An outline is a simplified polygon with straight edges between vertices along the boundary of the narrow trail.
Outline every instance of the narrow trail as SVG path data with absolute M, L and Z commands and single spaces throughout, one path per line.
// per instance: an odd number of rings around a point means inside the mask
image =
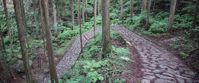
M 138 66 L 143 66 L 137 69 L 140 69 L 138 70 L 140 74 L 131 78 L 130 76 L 129 80 L 130 79 L 128 83 L 130 83 L 133 81 L 141 80 L 141 83 L 197 83 L 199 82 L 194 82 L 193 78 L 195 77 L 195 73 L 189 69 L 186 65 L 182 64 L 184 63 L 171 53 L 157 45 L 156 45 L 140 36 L 132 32 L 121 26 L 113 26 L 112 29 L 122 35 L 122 37 L 126 40 L 129 45 L 130 49 L 130 51 L 138 51 L 136 52 L 131 52 L 133 53 L 137 53 L 132 57 L 137 57 L 136 60 L 139 59 L 138 63 L 135 64 Z M 77 37 L 71 46 L 66 52 L 64 56 L 59 63 L 58 63 L 56 67 L 58 78 L 59 78 L 64 75 L 64 71 L 65 72 L 71 69 L 71 68 L 75 63 L 75 62 L 78 58 L 81 51 L 80 45 L 80 41 L 79 37 Z M 94 30 L 91 30 L 83 34 L 83 46 L 94 36 L 93 31 Z M 49 76 L 45 78 L 39 83 L 47 83 L 49 79 L 50 81 Z M 96 29 L 97 33 L 101 31 L 100 29 Z M 134 75 L 137 72 L 133 72 Z
M 60 77 L 63 76 L 66 71 L 70 71 L 68 70 L 72 68 L 71 67 L 75 64 L 75 62 L 78 58 L 81 52 L 80 41 L 80 37 L 76 37 L 73 43 L 70 48 L 67 49 L 65 54 L 64 56 L 57 65 L 56 68 L 56 70 L 58 78 L 62 78 Z M 84 47 L 86 43 L 94 37 L 94 34 L 93 29 L 91 30 L 86 32 L 82 34 L 83 46 Z M 43 79 L 40 83 L 48 83 L 48 80 L 50 80 L 49 74 L 47 77 Z M 96 31 L 96 33 L 100 32 L 101 30 L 97 28 Z
M 112 29 L 122 35 L 125 40 L 127 41 L 129 45 L 136 48 L 138 52 L 141 61 L 140 65 L 142 65 L 141 71 L 143 72 L 143 75 L 141 79 L 141 83 L 198 83 L 199 81 L 194 81 L 194 79 L 195 73 L 190 70 L 186 65 L 185 66 L 181 60 L 180 60 L 175 56 L 163 48 L 159 47 L 161 46 L 156 45 L 140 36 L 128 30 L 121 26 L 113 26 L 113 28 Z

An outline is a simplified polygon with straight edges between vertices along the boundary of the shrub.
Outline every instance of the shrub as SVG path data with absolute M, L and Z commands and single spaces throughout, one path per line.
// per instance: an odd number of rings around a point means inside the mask
M 165 26 L 167 26 L 167 22 L 164 20 L 160 20 L 162 21 L 155 21 L 155 22 L 151 24 L 149 31 L 156 34 L 159 33 L 163 33 L 167 31 L 167 27 Z

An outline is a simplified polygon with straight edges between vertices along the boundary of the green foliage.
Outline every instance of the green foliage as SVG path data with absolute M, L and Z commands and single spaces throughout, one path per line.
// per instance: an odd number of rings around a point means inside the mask
M 189 55 L 183 52 L 182 53 L 181 51 L 180 56 L 182 59 L 187 59 Z
M 122 24 L 122 20 L 118 19 L 114 19 L 110 21 L 113 23 L 111 24 Z
M 188 15 L 184 14 L 186 15 L 176 15 L 175 18 L 176 20 L 175 21 L 174 28 L 177 29 L 190 29 L 192 26 L 192 16 Z
M 143 13 L 139 15 L 135 16 L 131 17 L 133 18 L 128 18 L 127 20 L 123 22 L 126 26 L 130 26 L 130 28 L 128 29 L 132 30 L 136 30 L 140 32 L 150 34 L 154 34 L 165 33 L 167 30 L 167 19 L 164 19 L 164 16 L 168 14 L 166 13 L 160 12 L 162 13 L 158 13 L 158 16 L 152 17 L 149 18 L 149 22 L 150 24 L 149 29 L 145 29 L 143 28 L 144 26 L 143 22 L 145 17 L 145 14 Z
M 130 30 L 137 29 L 139 29 L 142 24 L 141 23 L 141 22 L 143 19 L 144 18 L 143 15 L 139 15 L 137 16 L 132 16 L 134 17 L 127 19 L 128 20 L 124 21 L 124 24 L 128 25 L 126 26 L 131 26 Z
M 61 33 L 58 35 L 58 39 L 61 40 L 69 40 L 73 37 L 79 34 L 79 30 L 80 29 L 76 28 L 73 30 L 69 29 L 65 30 Z M 63 42 L 62 41 L 62 43 L 63 43 Z
M 123 56 L 121 57 L 125 56 L 123 57 L 128 57 L 129 53 L 128 49 L 124 48 L 117 48 L 113 46 L 112 49 L 113 47 L 113 53 L 114 51 L 117 56 Z
M 151 25 L 149 29 L 149 32 L 156 33 L 154 34 L 161 33 L 165 33 L 167 30 L 167 21 L 165 20 L 162 20 L 158 21 L 154 21 Z
M 111 73 L 116 73 L 123 72 L 122 70 L 116 69 L 118 70 L 113 70 L 112 67 L 113 64 L 116 64 L 118 67 L 119 69 L 119 66 L 122 67 L 124 66 L 124 61 L 127 62 L 129 62 L 130 61 L 128 57 L 129 53 L 127 49 L 125 48 L 118 48 L 113 46 L 113 51 L 110 57 L 104 58 L 106 59 L 101 59 L 100 57 L 102 53 L 102 49 L 100 45 L 101 45 L 101 35 L 99 36 L 98 34 L 98 36 L 87 44 L 82 53 L 79 59 L 80 60 L 77 60 L 75 65 L 73 69 L 70 71 L 65 73 L 65 75 L 62 80 L 62 81 L 70 83 L 94 83 L 102 81 L 107 78 L 112 78 L 109 76 L 113 74 Z M 114 83 L 123 83 L 124 81 L 124 79 L 112 79 Z M 112 32 L 111 34 L 113 37 L 116 36 L 118 37 L 118 34 Z M 127 57 L 128 59 L 128 60 L 126 59 Z

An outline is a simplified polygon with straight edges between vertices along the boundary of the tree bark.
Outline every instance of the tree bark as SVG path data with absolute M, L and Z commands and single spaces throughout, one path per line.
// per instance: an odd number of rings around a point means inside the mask
M 170 11 L 169 22 L 168 27 L 168 29 L 170 32 L 174 23 L 174 19 L 175 13 L 176 8 L 177 0 L 171 0 Z
M 143 6 L 142 11 L 147 11 L 147 0 L 143 0 L 142 3 L 142 8 Z
M 52 2 L 53 8 L 53 23 L 55 27 L 57 24 L 57 12 L 55 2 L 55 0 L 53 0 L 53 4 Z
M 82 23 L 86 22 L 85 21 L 85 2 L 82 0 L 83 6 L 81 9 L 82 9 Z
M 74 1 L 72 0 L 70 0 L 70 7 L 71 13 L 72 25 L 72 31 L 74 27 L 74 22 L 75 24 L 74 19 Z
M 94 39 L 96 34 L 95 31 L 96 33 L 96 17 L 97 7 L 96 9 L 97 5 L 97 2 L 98 1 L 94 0 Z
M 97 12 L 98 16 L 101 14 L 101 0 L 97 0 L 98 4 L 97 8 L 98 7 L 97 9 L 99 11 Z
M 109 1 L 111 0 L 102 0 L 102 42 L 103 48 L 102 49 L 103 53 L 102 58 L 103 58 L 110 53 L 111 53 L 111 47 L 110 32 L 110 25 L 109 10 Z
M 82 51 L 83 50 L 83 46 L 82 41 L 83 43 L 82 38 L 82 31 L 81 18 L 81 13 L 80 8 L 81 10 L 80 5 L 80 0 L 78 0 L 78 22 L 79 26 L 80 30 L 79 28 L 80 34 L 80 42 L 81 46 L 80 44 L 81 50 Z
M 41 0 L 39 0 L 39 11 L 40 15 L 41 29 L 41 33 L 42 39 L 44 43 L 43 44 L 43 48 L 46 49 L 46 41 L 45 37 L 46 39 L 45 34 L 45 29 L 44 18 L 43 13 Z M 44 54 L 46 57 L 46 50 L 44 50 Z
M 192 29 L 195 29 L 197 20 L 197 18 L 199 11 L 199 0 L 196 0 L 196 4 L 195 13 L 193 17 L 192 25 Z
M 124 5 L 123 0 L 120 0 L 120 15 L 119 19 L 123 19 L 124 10 L 123 5 Z
M 149 0 L 147 1 L 147 5 L 146 18 L 146 25 L 145 26 L 147 30 L 149 26 L 149 19 L 151 7 L 151 0 Z
M 13 0 L 14 6 L 16 17 L 17 24 L 18 28 L 18 35 L 20 43 L 22 56 L 23 61 L 26 75 L 27 83 L 32 83 L 33 81 L 32 82 L 32 77 L 31 70 L 29 64 L 29 58 L 27 54 L 27 50 L 25 49 L 27 49 L 26 44 L 26 31 L 25 27 L 26 29 L 26 24 L 24 15 L 25 15 L 23 3 L 23 0 Z
M 3 33 L 0 32 L 0 37 L 1 43 L 0 41 L 1 45 L 2 49 L 1 47 L 2 55 L 4 58 L 6 55 L 6 50 L 4 42 Z
M 131 14 L 131 17 L 134 16 L 134 0 L 131 0 L 131 6 L 130 10 Z
M 88 18 L 88 11 L 87 13 L 88 5 L 88 0 L 85 0 L 85 20 L 89 19 Z
M 45 32 L 46 39 L 47 43 L 46 41 L 46 46 L 48 58 L 50 71 L 51 81 L 51 83 L 58 83 L 58 79 L 55 66 L 54 59 L 52 44 L 51 33 L 49 23 L 49 17 L 48 4 L 48 0 L 41 0 L 42 4 L 42 8 L 43 14 L 44 18 L 43 16 L 44 20 Z

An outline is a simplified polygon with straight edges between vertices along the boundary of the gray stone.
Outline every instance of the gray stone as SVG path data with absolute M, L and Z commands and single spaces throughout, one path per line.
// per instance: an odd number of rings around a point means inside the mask
M 195 76 L 195 73 L 191 71 L 188 71 L 184 72 L 184 73 L 191 76 Z
M 156 77 L 155 76 L 147 75 L 146 74 L 143 78 L 147 79 L 152 80 Z
M 155 73 L 160 73 L 164 71 L 160 70 L 157 69 L 157 70 L 152 71 Z
M 164 71 L 163 75 L 167 75 L 168 76 L 173 77 L 173 75 L 168 73 L 165 73 Z
M 149 66 L 155 68 L 158 66 L 154 64 L 150 64 Z
M 176 71 L 170 68 L 167 68 L 169 69 L 165 72 L 172 74 L 178 74 L 179 76 L 180 72 L 178 71 Z
M 174 78 L 171 78 L 171 77 L 158 74 L 155 74 L 156 76 L 163 79 L 172 80 Z
M 181 78 L 177 78 L 177 81 L 180 83 L 185 83 L 184 79 Z
M 156 79 L 154 83 L 177 83 L 174 81 L 162 79 Z
M 142 79 L 141 83 L 151 83 L 150 80 L 144 79 Z
M 168 67 L 164 65 L 159 65 L 159 67 L 163 69 L 167 69 Z

